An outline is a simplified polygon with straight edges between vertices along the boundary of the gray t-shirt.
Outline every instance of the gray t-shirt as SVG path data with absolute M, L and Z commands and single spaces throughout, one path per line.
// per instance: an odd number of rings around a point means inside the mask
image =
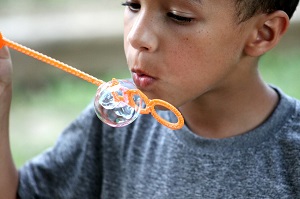
M 55 146 L 26 164 L 20 171 L 19 195 L 23 199 L 39 198 L 66 199 L 76 198 L 81 199 L 99 198 L 108 199 L 152 199 L 235 198 L 275 199 L 294 198 L 300 198 L 300 102 L 285 95 L 279 90 L 280 99 L 279 104 L 272 114 L 265 122 L 255 129 L 238 136 L 222 139 L 208 139 L 195 135 L 185 126 L 179 130 L 173 131 L 161 125 L 150 115 L 141 115 L 135 122 L 128 126 L 120 128 L 113 128 L 101 123 L 95 114 L 91 104 L 63 133 Z M 174 117 L 169 113 L 162 110 L 163 118 Z

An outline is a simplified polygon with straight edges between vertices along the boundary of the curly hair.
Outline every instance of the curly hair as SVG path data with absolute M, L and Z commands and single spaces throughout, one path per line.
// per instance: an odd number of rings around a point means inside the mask
M 240 23 L 247 20 L 256 14 L 261 13 L 271 13 L 278 10 L 282 10 L 283 11 L 291 18 L 293 15 L 299 2 L 299 0 L 262 0 L 264 1 L 258 0 L 235 0 L 236 2 L 237 12 Z

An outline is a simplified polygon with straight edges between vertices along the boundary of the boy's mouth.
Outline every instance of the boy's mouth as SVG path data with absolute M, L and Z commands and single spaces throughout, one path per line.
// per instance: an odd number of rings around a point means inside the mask
M 145 89 L 153 84 L 155 80 L 155 78 L 141 71 L 133 70 L 132 73 L 133 80 L 136 86 L 140 89 Z

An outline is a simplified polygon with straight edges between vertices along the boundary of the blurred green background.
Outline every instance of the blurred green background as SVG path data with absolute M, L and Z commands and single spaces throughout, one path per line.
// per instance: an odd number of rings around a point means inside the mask
M 108 81 L 113 77 L 120 78 L 126 78 L 130 77 L 123 52 L 122 25 L 123 8 L 120 1 L 102 0 L 63 0 L 21 0 L 23 1 L 0 0 L 0 31 L 7 37 L 86 72 L 98 78 Z M 56 139 L 62 131 L 84 108 L 93 98 L 97 88 L 93 85 L 17 52 L 11 51 L 14 67 L 14 89 L 10 125 L 12 152 L 18 168 L 28 160 L 54 144 Z M 260 68 L 263 77 L 266 81 L 279 87 L 284 91 L 294 97 L 300 99 L 300 19 L 297 9 L 297 15 L 288 32 L 279 45 L 261 59 Z

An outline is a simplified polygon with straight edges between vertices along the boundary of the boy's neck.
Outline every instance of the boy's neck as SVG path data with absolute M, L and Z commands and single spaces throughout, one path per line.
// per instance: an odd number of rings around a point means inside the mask
M 226 138 L 244 133 L 255 128 L 268 118 L 278 103 L 278 96 L 275 90 L 274 90 L 259 79 L 246 87 L 237 86 L 237 88 L 229 91 L 222 91 L 210 94 L 196 101 L 187 104 L 181 107 L 180 109 L 185 118 L 186 123 L 193 132 L 201 136 L 209 138 Z

